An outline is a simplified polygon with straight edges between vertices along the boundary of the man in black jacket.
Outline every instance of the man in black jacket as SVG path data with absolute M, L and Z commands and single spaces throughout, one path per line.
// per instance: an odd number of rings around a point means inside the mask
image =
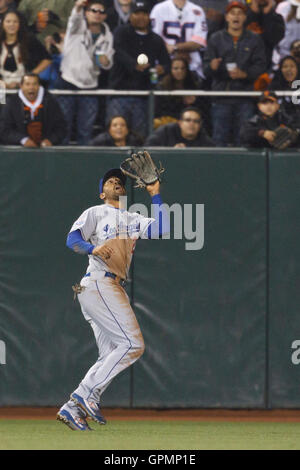
M 252 91 L 255 80 L 267 70 L 264 44 L 260 36 L 244 28 L 246 18 L 247 8 L 242 2 L 232 1 L 227 5 L 226 16 L 227 28 L 215 33 L 210 37 L 204 59 L 204 74 L 212 80 L 212 91 L 233 91 L 237 92 Z M 254 114 L 254 106 L 250 98 L 231 97 L 215 99 L 212 105 L 213 138 L 217 145 L 226 146 L 231 143 L 240 145 L 239 133 L 241 123 Z
M 146 1 L 142 0 L 138 0 L 132 6 L 130 17 L 130 24 L 126 25 L 120 26 L 114 31 L 114 47 L 115 51 L 114 60 L 114 65 L 110 71 L 108 83 L 108 88 L 118 90 L 148 90 L 155 87 L 158 77 L 169 71 L 170 65 L 170 58 L 162 38 L 150 30 L 150 24 L 149 7 Z M 119 96 L 109 98 L 107 105 L 107 123 L 113 115 L 122 115 L 129 121 L 131 129 L 136 132 L 145 137 L 147 133 L 147 99 L 135 96 Z M 137 58 L 143 53 L 144 63 L 138 63 Z
M 264 91 L 260 97 L 258 103 L 258 113 L 242 125 L 241 132 L 241 143 L 247 147 L 261 148 L 265 147 L 269 148 L 273 147 L 272 143 L 276 136 L 274 132 L 275 129 L 281 126 L 288 127 L 293 135 L 294 142 L 289 146 L 292 147 L 299 146 L 299 131 L 297 128 L 297 122 L 284 112 L 281 108 L 276 95 L 274 92 Z
M 161 126 L 151 135 L 147 139 L 145 143 L 146 146 L 162 146 L 179 148 L 190 147 L 214 147 L 215 145 L 212 139 L 207 134 L 202 124 L 201 112 L 195 107 L 187 107 L 182 112 L 178 123 L 173 123 Z
M 61 144 L 66 132 L 66 124 L 60 107 L 55 98 L 43 88 L 40 84 L 38 75 L 30 73 L 23 76 L 18 94 L 11 96 L 7 103 L 3 108 L 2 117 L 0 125 L 0 133 L 2 143 L 8 145 L 20 145 L 31 148 L 52 146 Z

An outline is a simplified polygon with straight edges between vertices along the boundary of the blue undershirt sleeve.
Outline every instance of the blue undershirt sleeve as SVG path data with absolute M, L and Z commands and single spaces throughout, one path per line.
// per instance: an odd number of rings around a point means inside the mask
M 66 244 L 68 248 L 69 248 L 75 252 L 81 254 L 91 254 L 95 246 L 85 241 L 82 237 L 81 231 L 78 228 L 77 230 L 70 232 L 68 235 Z
M 170 232 L 170 225 L 169 214 L 163 204 L 160 194 L 159 194 L 152 197 L 151 200 L 153 206 L 154 212 L 153 216 L 155 220 L 149 225 L 148 230 L 148 239 L 155 239 L 162 238 L 162 236 Z

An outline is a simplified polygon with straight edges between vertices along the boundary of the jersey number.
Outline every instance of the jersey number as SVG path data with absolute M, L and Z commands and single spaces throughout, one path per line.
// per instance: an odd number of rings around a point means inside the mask
M 163 27 L 163 34 L 165 38 L 170 39 L 174 39 L 176 43 L 181 42 L 186 42 L 186 31 L 188 28 L 193 29 L 195 25 L 195 23 L 184 23 L 182 26 L 179 21 L 165 21 Z M 169 32 L 171 28 L 174 32 Z M 176 30 L 178 30 L 178 34 L 177 32 Z

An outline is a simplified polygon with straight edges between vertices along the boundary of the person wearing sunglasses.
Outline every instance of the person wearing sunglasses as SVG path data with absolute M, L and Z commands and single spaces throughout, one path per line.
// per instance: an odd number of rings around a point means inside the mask
M 85 0 L 78 0 L 75 4 L 69 19 L 64 43 L 62 60 L 60 69 L 61 75 L 56 88 L 67 90 L 96 90 L 99 86 L 99 78 L 103 71 L 107 71 L 112 67 L 114 51 L 112 34 L 108 26 L 105 22 L 106 16 L 106 5 L 104 1 L 93 0 L 89 2 Z M 70 143 L 74 119 L 76 118 L 77 125 L 75 138 L 78 145 L 88 145 L 92 135 L 93 126 L 98 114 L 99 96 L 77 95 L 60 95 L 60 101 L 68 126 L 68 131 L 65 140 L 66 145 Z
M 213 147 L 216 145 L 208 135 L 202 123 L 202 118 L 201 111 L 196 107 L 190 106 L 183 109 L 178 122 L 160 126 L 156 131 L 147 138 L 145 145 L 150 147 L 160 146 L 180 148 L 191 147 Z

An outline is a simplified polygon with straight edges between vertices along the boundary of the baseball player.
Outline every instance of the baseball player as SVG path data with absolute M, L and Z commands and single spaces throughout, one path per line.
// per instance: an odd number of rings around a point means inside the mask
M 188 54 L 189 58 L 189 66 L 190 70 L 195 71 L 200 77 L 204 78 L 201 56 L 199 52 L 201 48 L 205 48 L 207 44 L 207 26 L 206 17 L 203 9 L 199 6 L 187 0 L 165 0 L 155 5 L 152 10 L 150 16 L 153 31 L 161 36 L 166 44 L 169 54 L 173 55 L 175 53 Z
M 71 429 L 85 431 L 90 429 L 87 422 L 88 417 L 101 424 L 107 423 L 100 410 L 100 397 L 114 377 L 141 357 L 145 348 L 142 334 L 124 287 L 136 243 L 139 238 L 143 239 L 158 238 L 169 231 L 168 215 L 162 205 L 159 180 L 145 188 L 151 196 L 154 212 L 154 218 L 147 218 L 137 213 L 131 213 L 121 207 L 121 197 L 126 195 L 126 177 L 120 169 L 111 169 L 102 178 L 99 185 L 100 199 L 105 203 L 86 209 L 73 224 L 67 238 L 67 246 L 77 253 L 88 255 L 89 263 L 86 273 L 79 285 L 73 287 L 77 294 L 84 317 L 91 324 L 99 351 L 99 357 L 95 364 L 90 368 L 76 390 L 71 395 L 69 401 L 62 406 L 57 415 L 57 419 L 68 425 Z

